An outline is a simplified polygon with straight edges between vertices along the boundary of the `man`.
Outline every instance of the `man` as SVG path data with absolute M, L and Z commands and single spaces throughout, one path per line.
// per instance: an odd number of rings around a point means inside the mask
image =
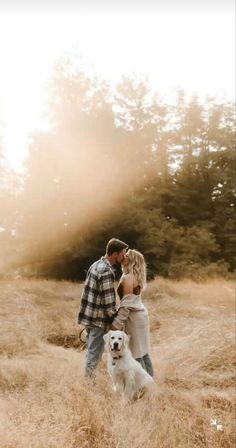
M 91 378 L 93 371 L 101 359 L 104 347 L 103 335 L 107 332 L 109 326 L 116 311 L 116 295 L 114 285 L 115 275 L 112 266 L 116 264 L 120 264 L 123 260 L 126 252 L 128 248 L 127 244 L 117 239 L 113 238 L 108 243 L 106 249 L 106 255 L 91 265 L 88 271 L 81 299 L 80 309 L 78 319 L 78 323 L 84 325 L 87 330 L 87 347 L 85 371 L 85 376 Z

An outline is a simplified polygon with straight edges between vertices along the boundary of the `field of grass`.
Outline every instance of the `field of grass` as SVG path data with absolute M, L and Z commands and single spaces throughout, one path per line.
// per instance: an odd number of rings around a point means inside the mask
M 235 444 L 235 288 L 232 281 L 214 280 L 199 284 L 189 281 L 176 282 L 158 279 L 149 284 L 143 298 L 150 314 L 152 352 L 157 388 L 151 397 L 144 397 L 138 401 L 125 406 L 115 397 L 107 371 L 105 353 L 97 372 L 95 385 L 87 384 L 83 377 L 85 353 L 78 338 L 80 327 L 76 324 L 81 286 L 77 283 L 30 280 L 0 281 L 0 312 L 1 316 L 0 339 L 0 446 L 6 448 L 138 448 L 142 447 L 151 448 L 233 448 Z M 211 425 L 211 418 L 224 427 L 222 431 Z

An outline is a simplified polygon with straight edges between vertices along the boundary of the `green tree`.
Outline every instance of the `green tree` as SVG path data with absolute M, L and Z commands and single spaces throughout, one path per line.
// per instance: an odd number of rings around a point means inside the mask
M 178 92 L 175 105 L 170 106 L 151 90 L 146 80 L 125 77 L 115 89 L 98 77 L 89 77 L 63 59 L 56 67 L 49 91 L 48 115 L 52 126 L 48 131 L 34 134 L 27 164 L 27 174 L 21 199 L 21 213 L 17 226 L 19 240 L 24 248 L 25 259 L 42 275 L 73 279 L 84 278 L 85 271 L 93 260 L 103 254 L 107 240 L 113 236 L 123 239 L 132 247 L 142 251 L 147 259 L 150 278 L 157 274 L 174 276 L 191 275 L 196 269 L 210 265 L 212 273 L 217 264 L 227 262 L 231 270 L 235 269 L 235 197 L 234 166 L 235 162 L 233 108 L 231 104 L 219 103 L 215 98 L 209 98 L 202 104 L 196 96 L 188 98 L 184 92 Z

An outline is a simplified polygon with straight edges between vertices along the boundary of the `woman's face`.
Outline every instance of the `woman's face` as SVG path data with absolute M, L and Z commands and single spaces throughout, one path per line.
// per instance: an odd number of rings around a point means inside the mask
M 122 263 L 123 267 L 127 267 L 129 264 L 129 252 L 126 252 L 123 259 Z

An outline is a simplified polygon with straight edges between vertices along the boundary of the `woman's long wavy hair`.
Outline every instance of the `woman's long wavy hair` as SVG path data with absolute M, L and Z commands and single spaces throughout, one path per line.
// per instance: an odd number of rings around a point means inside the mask
M 146 287 L 146 265 L 144 257 L 141 253 L 133 249 L 128 249 L 127 253 L 129 260 L 129 265 L 124 269 L 125 273 L 131 273 L 137 281 L 138 284 L 141 288 L 143 291 Z

